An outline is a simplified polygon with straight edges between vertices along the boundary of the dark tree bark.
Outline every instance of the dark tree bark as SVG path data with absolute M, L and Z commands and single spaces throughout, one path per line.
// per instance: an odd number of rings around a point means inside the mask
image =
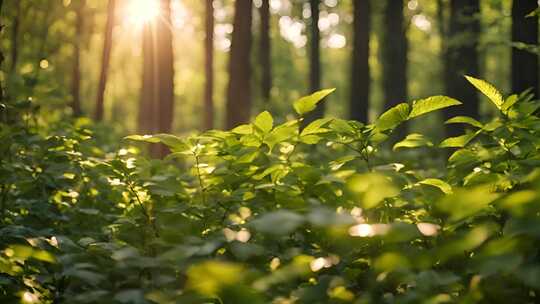
M 18 55 L 19 49 L 18 51 L 19 41 L 19 31 L 21 16 L 21 1 L 17 1 L 15 15 L 13 23 L 11 30 L 11 59 L 9 71 L 11 73 L 15 72 L 18 60 Z
M 205 75 L 206 79 L 205 83 L 204 100 L 204 116 L 203 127 L 205 130 L 209 130 L 213 128 L 214 118 L 213 100 L 214 80 L 214 73 L 213 71 L 214 65 L 214 15 L 213 0 L 206 0 L 206 6 L 205 27 L 206 31 L 205 40 Z
M 99 121 L 103 120 L 104 110 L 104 99 L 107 83 L 109 71 L 111 53 L 112 49 L 113 35 L 113 31 L 115 20 L 116 0 L 109 0 L 108 5 L 108 12 L 105 31 L 103 48 L 102 53 L 102 58 L 100 75 L 97 94 L 96 105 L 95 120 Z
M 310 37 L 310 44 L 309 65 L 310 69 L 309 74 L 309 88 L 311 93 L 321 89 L 321 69 L 320 46 L 320 31 L 318 26 L 320 9 L 320 0 L 309 0 L 311 14 Z M 310 113 L 306 119 L 306 123 L 324 116 L 325 108 L 324 102 L 319 102 L 317 108 L 311 113 Z
M 479 0 L 451 0 L 447 43 L 444 79 L 447 95 L 464 103 L 461 106 L 448 108 L 445 112 L 447 118 L 459 115 L 465 115 L 478 118 L 479 114 L 479 102 L 476 89 L 465 80 L 464 75 L 478 76 L 479 71 L 477 50 L 479 38 L 480 28 L 479 16 L 480 10 Z M 449 136 L 459 135 L 463 131 L 462 127 L 456 124 L 448 125 L 447 132 Z
M 538 55 L 513 47 L 512 50 L 512 92 L 519 93 L 527 89 L 532 88 L 533 93 L 538 97 Z M 533 0 L 513 0 L 512 11 L 512 41 L 535 45 L 538 45 L 538 17 L 524 17 L 538 7 L 537 1 Z
M 271 58 L 271 50 L 270 27 L 270 17 L 269 0 L 262 0 L 262 4 L 260 8 L 260 40 L 259 44 L 260 52 L 260 63 L 262 72 L 261 79 L 261 83 L 262 97 L 264 102 L 270 102 L 270 97 L 272 85 Z
M 386 109 L 407 101 L 407 61 L 408 43 L 406 33 L 406 29 L 403 12 L 404 4 L 404 0 L 388 0 L 386 6 L 384 14 L 384 34 L 382 46 L 382 55 L 383 59 L 381 63 L 383 70 L 382 75 L 383 79 L 383 91 Z M 401 135 L 405 135 L 406 131 L 403 127 L 398 130 Z
M 156 32 L 157 58 L 157 65 L 159 80 L 158 84 L 159 100 L 159 110 L 158 131 L 161 133 L 171 133 L 173 121 L 174 105 L 174 66 L 173 39 L 171 26 L 172 22 L 171 13 L 171 0 L 161 0 L 161 15 L 157 20 Z M 169 152 L 165 145 L 160 145 L 159 155 L 163 157 Z
M 2 101 L 4 96 L 3 88 L 3 84 L 1 80 L 0 81 L 0 101 Z M 4 60 L 4 56 L 1 47 L 0 49 L 0 67 L 1 69 Z M 0 0 L 0 17 L 1 15 L 3 4 L 3 0 Z M 3 26 L 1 17 L 0 20 L 0 28 Z M 1 36 L 1 30 L 0 32 L 0 38 Z
M 75 116 L 81 116 L 80 88 L 81 76 L 80 60 L 81 54 L 81 50 L 84 22 L 84 17 L 85 1 L 80 1 L 76 9 L 76 27 L 75 31 L 74 54 L 74 58 L 72 74 L 72 84 L 71 89 L 72 101 L 71 105 L 73 114 Z
M 370 0 L 358 0 L 353 2 L 353 39 L 352 62 L 352 70 L 350 100 L 349 108 L 350 114 L 350 118 L 356 120 L 366 123 L 368 122 L 369 96 L 370 80 L 369 57 L 370 14 Z
M 252 25 L 252 0 L 237 0 L 235 3 L 235 13 L 234 17 L 229 66 L 229 81 L 227 94 L 226 115 L 226 128 L 232 128 L 241 123 L 247 122 L 250 118 L 251 102 L 251 88 L 250 84 L 251 72 L 250 56 L 252 40 L 251 23 Z

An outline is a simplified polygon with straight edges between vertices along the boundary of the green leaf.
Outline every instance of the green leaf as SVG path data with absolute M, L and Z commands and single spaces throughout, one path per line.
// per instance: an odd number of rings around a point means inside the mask
M 430 147 L 433 146 L 433 143 L 421 134 L 415 133 L 414 133 L 407 135 L 406 138 L 401 141 L 397 143 L 393 146 L 393 150 L 396 150 L 400 148 L 412 148 L 426 146 Z
M 456 151 L 449 157 L 448 162 L 453 165 L 456 166 L 460 166 L 474 163 L 480 160 L 477 154 L 469 150 L 465 149 L 461 149 Z
M 129 140 L 137 141 L 141 141 L 151 143 L 159 143 L 160 141 L 160 139 L 152 135 L 132 135 L 124 137 L 124 139 Z
M 293 106 L 296 112 L 301 116 L 309 112 L 314 110 L 319 102 L 325 97 L 335 91 L 335 87 L 330 89 L 327 89 L 316 92 L 308 96 L 303 97 L 293 103 Z
M 180 138 L 176 136 L 168 134 L 157 134 L 153 135 L 134 135 L 128 136 L 124 138 L 129 140 L 140 141 L 151 143 L 162 143 L 169 147 L 174 151 L 182 151 L 188 149 L 188 145 Z
M 334 119 L 332 118 L 322 118 L 314 121 L 309 124 L 302 130 L 301 135 L 302 136 L 312 134 L 323 133 L 328 131 L 329 130 L 321 127 L 323 126 L 332 120 Z
M 391 108 L 385 112 L 380 116 L 376 122 L 376 126 L 382 131 L 393 129 L 400 124 L 408 119 L 410 111 L 409 105 L 406 103 L 401 103 Z
M 427 185 L 439 188 L 442 192 L 446 194 L 450 194 L 453 193 L 452 188 L 449 184 L 442 180 L 434 178 L 429 178 L 418 182 L 418 184 L 425 185 Z
M 270 234 L 277 235 L 283 235 L 287 234 L 291 232 L 301 225 L 302 225 L 304 221 L 303 217 L 293 212 L 285 210 L 280 210 L 268 213 L 252 221 L 251 224 L 257 231 Z
M 465 76 L 467 80 L 481 92 L 486 96 L 495 104 L 498 109 L 501 109 L 502 106 L 504 101 L 502 95 L 494 86 L 487 82 L 486 81 L 469 76 Z
M 451 118 L 446 121 L 445 124 L 459 124 L 457 123 L 467 124 L 478 128 L 482 128 L 484 125 L 475 119 L 467 116 L 458 116 Z
M 187 271 L 187 275 L 188 279 L 186 288 L 198 291 L 200 293 L 205 295 L 214 296 L 222 290 L 226 286 L 230 286 L 241 283 L 242 278 L 245 271 L 241 265 L 216 260 L 214 261 L 207 261 L 191 266 Z
M 395 196 L 399 194 L 399 190 L 388 176 L 377 173 L 369 173 L 367 174 L 359 174 L 351 177 L 347 183 L 349 189 L 363 208 L 368 209 L 373 208 L 380 204 L 384 199 Z
M 449 213 L 451 221 L 457 221 L 476 214 L 487 207 L 500 196 L 500 194 L 493 192 L 490 186 L 480 186 L 480 187 L 465 189 L 459 189 L 452 194 L 444 197 L 436 206 L 439 210 Z
M 509 96 L 508 96 L 504 102 L 501 107 L 501 111 L 505 113 L 516 103 L 519 99 L 518 95 L 514 94 Z
M 254 125 L 264 133 L 267 133 L 271 131 L 273 126 L 273 118 L 271 114 L 267 111 L 265 111 L 261 113 L 255 118 Z
M 527 18 L 536 17 L 540 15 L 540 8 L 538 7 L 532 11 L 525 16 Z
M 289 125 L 285 124 L 277 127 L 273 130 L 265 137 L 264 142 L 266 144 L 267 144 L 271 151 L 275 145 L 279 143 L 287 140 L 291 138 L 297 134 L 298 132 L 298 126 L 296 125 Z
M 253 129 L 252 125 L 248 124 L 244 124 L 240 125 L 231 130 L 232 133 L 244 135 L 251 134 L 253 133 Z
M 440 95 L 438 96 L 434 96 L 427 98 L 414 101 L 410 112 L 408 118 L 411 119 L 430 112 L 448 107 L 462 104 L 461 102 L 455 99 L 445 96 Z
M 461 148 L 467 145 L 472 139 L 478 135 L 478 132 L 474 133 L 468 133 L 460 136 L 447 138 L 442 142 L 439 145 L 439 147 L 444 148 L 450 148 L 448 147 L 455 148 Z

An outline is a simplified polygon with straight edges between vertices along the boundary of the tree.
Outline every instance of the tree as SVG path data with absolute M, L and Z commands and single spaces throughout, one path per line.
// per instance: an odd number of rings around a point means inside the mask
M 0 101 L 3 101 L 4 94 L 2 81 L 0 78 Z M 0 49 L 0 67 L 1 69 L 4 60 L 4 56 L 1 47 Z M 0 0 L 0 17 L 1 15 L 3 3 L 3 0 Z M 3 25 L 1 19 L 0 20 L 0 27 L 4 26 Z M 0 30 L 0 36 L 1 38 L 2 33 Z
M 383 91 L 385 103 L 385 108 L 389 108 L 403 102 L 407 102 L 407 61 L 408 43 L 406 34 L 406 30 L 403 11 L 404 5 L 404 0 L 387 0 L 383 20 L 384 32 L 382 46 L 382 75 Z M 401 128 L 401 133 L 406 133 L 405 128 Z
M 161 15 L 156 22 L 156 42 L 157 50 L 155 54 L 159 79 L 158 83 L 159 101 L 159 112 L 158 131 L 161 133 L 170 133 L 172 129 L 174 105 L 174 58 L 172 42 L 171 17 L 171 0 L 160 0 Z M 162 149 L 162 155 L 167 151 Z
M 260 53 L 260 63 L 262 72 L 261 79 L 261 83 L 262 97 L 265 102 L 270 102 L 270 97 L 272 85 L 271 57 L 271 50 L 270 27 L 270 17 L 269 0 L 262 0 L 261 6 L 259 10 L 260 14 L 260 39 L 259 43 Z
M 534 95 L 538 96 L 538 55 L 514 47 L 512 50 L 512 92 L 521 92 L 532 87 Z M 533 0 L 514 0 L 512 7 L 512 41 L 515 42 L 536 45 L 538 44 L 538 17 L 524 17 L 538 7 L 537 1 Z
M 109 69 L 113 38 L 113 31 L 115 19 L 116 0 L 109 0 L 108 4 L 107 13 L 107 17 L 102 54 L 102 58 L 100 75 L 98 87 L 96 103 L 95 118 L 97 121 L 101 121 L 103 119 L 104 111 L 104 97 L 106 89 Z
M 205 78 L 206 76 L 204 95 L 204 118 L 203 125 L 204 129 L 208 130 L 213 128 L 214 115 L 213 102 L 214 71 L 213 73 L 214 63 L 214 15 L 213 0 L 206 0 L 205 19 L 205 27 L 206 31 L 205 40 Z
M 155 62 L 154 37 L 155 26 L 154 22 L 146 22 L 142 29 L 142 56 L 143 60 L 142 69 L 142 83 L 139 103 L 138 124 L 139 133 L 146 134 L 151 134 L 156 132 L 155 122 L 158 120 L 157 109 L 157 102 L 158 98 L 157 93 L 157 71 Z
M 80 63 L 82 40 L 83 34 L 84 20 L 85 14 L 84 16 L 85 1 L 83 0 L 78 3 L 76 10 L 76 27 L 75 31 L 74 54 L 74 58 L 72 74 L 72 84 L 71 89 L 72 101 L 71 105 L 74 116 L 79 116 L 81 113 L 80 91 L 81 73 Z
M 11 59 L 9 71 L 11 73 L 15 72 L 18 60 L 18 56 L 19 52 L 18 48 L 19 44 L 19 30 L 21 18 L 21 1 L 17 1 L 15 15 L 12 26 L 11 31 Z
M 459 115 L 465 115 L 478 118 L 479 112 L 479 102 L 477 92 L 465 79 L 464 75 L 478 76 L 479 71 L 477 50 L 480 31 L 480 24 L 479 19 L 480 9 L 479 0 L 450 0 L 450 12 L 445 55 L 445 65 L 444 79 L 446 94 L 463 102 L 463 105 L 459 107 L 454 107 L 446 111 L 447 118 Z M 448 135 L 453 136 L 458 135 L 463 129 L 457 124 L 450 124 L 447 130 Z
M 311 35 L 310 40 L 310 44 L 309 65 L 310 69 L 309 74 L 309 86 L 311 93 L 321 89 L 321 70 L 320 47 L 320 31 L 318 26 L 320 9 L 320 0 L 310 0 L 311 21 L 310 30 Z M 325 106 L 324 102 L 320 102 L 315 110 L 311 113 L 309 115 L 306 120 L 308 122 L 323 117 L 325 110 Z
M 369 45 L 370 23 L 370 0 L 359 0 L 353 2 L 353 39 L 352 62 L 352 70 L 350 100 L 349 110 L 351 119 L 357 120 L 363 122 L 368 122 L 369 96 L 370 79 L 369 58 Z
M 251 23 L 252 25 L 252 0 L 237 0 L 235 3 L 235 10 L 229 65 L 228 69 L 229 75 L 229 81 L 227 93 L 226 111 L 226 127 L 231 128 L 240 123 L 244 123 L 248 121 L 250 117 L 251 103 L 251 88 L 250 83 L 251 71 L 250 56 L 252 40 Z

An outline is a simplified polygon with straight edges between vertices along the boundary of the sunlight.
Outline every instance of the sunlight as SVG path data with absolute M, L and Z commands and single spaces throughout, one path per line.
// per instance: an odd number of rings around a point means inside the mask
M 156 18 L 159 14 L 160 10 L 160 6 L 157 0 L 130 0 L 127 6 L 125 14 L 125 18 L 128 23 L 134 25 L 141 26 L 146 23 Z

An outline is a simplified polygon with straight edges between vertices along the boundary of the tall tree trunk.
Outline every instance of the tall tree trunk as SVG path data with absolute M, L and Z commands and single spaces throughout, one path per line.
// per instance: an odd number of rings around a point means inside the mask
M 205 27 L 206 31 L 205 40 L 205 76 L 206 76 L 204 96 L 204 114 L 203 129 L 208 130 L 213 128 L 214 118 L 213 99 L 214 73 L 213 69 L 214 67 L 214 15 L 213 0 L 206 0 L 206 14 L 205 19 L 206 23 Z
M 385 103 L 385 108 L 389 108 L 403 102 L 407 102 L 407 61 L 408 43 L 406 35 L 406 30 L 403 11 L 404 5 L 404 0 L 387 0 L 384 15 L 384 35 L 382 49 L 382 63 L 383 91 Z M 404 135 L 407 129 L 402 127 L 398 131 L 399 135 Z
M 159 110 L 158 131 L 161 133 L 171 133 L 173 120 L 174 104 L 174 60 L 171 23 L 172 25 L 171 10 L 171 0 L 161 0 L 161 15 L 157 22 L 156 30 L 157 50 L 156 54 L 157 58 L 157 65 L 159 80 L 158 84 L 159 100 Z M 169 152 L 164 145 L 160 145 L 160 156 L 163 156 Z
M 12 27 L 11 36 L 11 61 L 9 70 L 10 72 L 11 73 L 15 72 L 18 60 L 19 33 L 20 22 L 21 18 L 21 1 L 17 1 L 16 8 L 15 16 Z
M 321 89 L 321 70 L 320 47 L 320 31 L 318 26 L 320 9 L 320 0 L 309 0 L 311 14 L 310 37 L 310 44 L 309 65 L 310 69 L 309 74 L 309 88 L 312 93 Z M 323 117 L 325 110 L 325 106 L 324 102 L 320 102 L 315 110 L 311 113 L 310 113 L 306 119 L 307 122 Z
M 102 53 L 102 58 L 100 75 L 97 94 L 95 116 L 96 121 L 100 121 L 103 120 L 104 110 L 104 99 L 108 77 L 112 45 L 113 35 L 113 31 L 115 20 L 116 0 L 109 0 L 108 5 L 108 9 L 105 33 L 104 37 L 104 41 Z
M 477 118 L 479 115 L 479 102 L 476 89 L 467 82 L 463 75 L 478 76 L 479 71 L 477 50 L 479 38 L 480 28 L 479 16 L 480 12 L 479 0 L 450 0 L 450 12 L 445 65 L 445 80 L 446 94 L 463 102 L 462 106 L 449 108 L 445 111 L 447 118 L 459 115 L 465 115 Z M 463 131 L 462 127 L 456 124 L 452 124 L 447 127 L 448 135 L 453 136 L 458 135 Z
M 270 17 L 269 0 L 262 0 L 262 4 L 259 10 L 260 12 L 260 39 L 259 46 L 261 70 L 262 70 L 261 81 L 262 97 L 265 103 L 270 101 L 272 84 L 271 63 L 271 50 L 270 27 Z
M 350 114 L 350 118 L 356 120 L 367 123 L 368 121 L 370 77 L 369 60 L 369 46 L 370 24 L 370 0 L 359 0 L 353 2 L 353 39 L 352 62 L 352 70 L 350 100 L 349 108 Z
M 3 89 L 3 84 L 1 78 L 0 81 L 0 101 L 3 101 L 4 94 Z M 1 47 L 0 49 L 0 67 L 1 69 L 4 60 L 4 56 Z M 3 3 L 3 0 L 0 0 L 0 17 L 1 15 Z M 0 27 L 2 27 L 3 26 L 1 17 L 0 19 Z M 0 30 L 0 38 L 2 34 L 2 33 Z
M 154 40 L 155 25 L 153 22 L 149 22 L 144 25 L 142 31 L 142 55 L 143 59 L 142 72 L 142 83 L 139 103 L 138 124 L 138 132 L 142 134 L 151 134 L 157 132 L 156 123 L 158 121 L 157 104 L 158 99 L 157 90 L 157 83 L 158 83 L 155 57 Z
M 226 117 L 226 128 L 232 128 L 238 124 L 247 122 L 250 118 L 251 104 L 251 87 L 250 83 L 251 71 L 250 55 L 251 51 L 252 37 L 251 27 L 252 21 L 252 0 L 235 0 L 235 13 L 234 17 L 229 66 L 229 81 L 227 94 Z
M 84 17 L 85 1 L 80 1 L 76 9 L 76 27 L 75 31 L 74 54 L 74 58 L 72 74 L 72 84 L 71 89 L 72 101 L 71 105 L 73 114 L 75 116 L 80 116 L 81 114 L 80 92 L 81 72 L 80 64 L 81 50 L 84 22 Z
M 538 55 L 522 50 L 516 48 L 512 48 L 512 92 L 519 93 L 529 88 L 533 89 L 533 93 L 538 97 L 538 86 L 539 82 L 538 75 Z M 533 0 L 513 0 L 512 11 L 512 41 L 535 45 L 538 45 L 538 16 L 525 18 L 525 16 L 534 10 L 538 7 L 537 1 Z

